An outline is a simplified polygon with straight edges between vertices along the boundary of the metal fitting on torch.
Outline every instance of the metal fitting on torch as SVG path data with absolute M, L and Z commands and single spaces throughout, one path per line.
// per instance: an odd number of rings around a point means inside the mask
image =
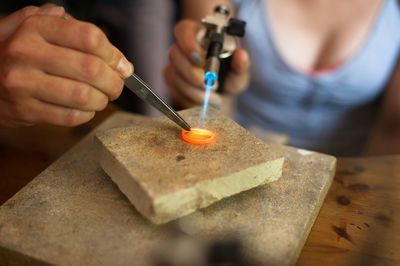
M 207 71 L 206 73 L 205 71 L 204 78 L 204 82 L 206 86 L 208 86 L 212 87 L 215 83 L 217 81 L 218 77 L 216 73 L 211 71 Z
M 211 37 L 209 47 L 208 47 L 206 64 L 204 68 L 205 72 L 211 72 L 216 74 L 214 75 L 218 75 L 220 67 L 220 61 L 219 56 L 222 50 L 223 44 L 223 34 L 214 32 Z
M 210 72 L 215 74 L 216 78 L 211 86 L 215 89 L 218 87 L 218 92 L 222 92 L 222 86 L 225 77 L 228 72 L 232 53 L 236 49 L 237 45 L 234 37 L 242 37 L 244 34 L 246 22 L 232 18 L 229 19 L 229 10 L 226 6 L 218 5 L 214 10 L 214 15 L 203 18 L 202 22 L 205 27 L 205 31 L 200 31 L 197 37 L 202 47 L 207 50 L 206 63 L 205 68 L 204 66 L 205 73 Z M 205 74 L 205 80 L 206 86 L 209 80 Z M 214 83 L 218 80 L 217 84 Z

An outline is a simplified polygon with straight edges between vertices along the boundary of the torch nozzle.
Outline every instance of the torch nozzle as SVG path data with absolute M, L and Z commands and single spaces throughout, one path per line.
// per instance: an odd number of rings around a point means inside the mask
M 206 86 L 210 86 L 210 87 L 214 85 L 218 77 L 216 73 L 209 71 L 204 74 L 204 82 Z

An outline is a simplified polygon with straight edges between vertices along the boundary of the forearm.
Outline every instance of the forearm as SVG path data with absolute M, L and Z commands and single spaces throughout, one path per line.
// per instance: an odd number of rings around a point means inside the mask
M 197 20 L 199 20 L 207 15 L 209 15 L 213 14 L 213 11 L 216 5 L 224 5 L 228 7 L 231 11 L 231 14 L 234 14 L 234 7 L 230 0 L 226 0 L 181 0 L 181 3 L 183 18 L 187 18 Z

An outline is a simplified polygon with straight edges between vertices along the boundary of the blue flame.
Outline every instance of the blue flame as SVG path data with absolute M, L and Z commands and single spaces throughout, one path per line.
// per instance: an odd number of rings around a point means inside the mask
M 203 110 L 200 123 L 202 127 L 203 126 L 204 126 L 205 119 L 209 102 L 210 95 L 211 93 L 212 87 L 215 83 L 216 82 L 218 77 L 216 73 L 209 71 L 204 74 L 205 92 L 205 94 L 203 106 Z

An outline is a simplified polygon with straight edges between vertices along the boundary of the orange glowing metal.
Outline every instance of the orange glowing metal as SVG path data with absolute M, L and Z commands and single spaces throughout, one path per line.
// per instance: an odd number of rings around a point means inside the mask
M 206 129 L 196 128 L 191 128 L 190 132 L 184 129 L 182 131 L 182 136 L 183 140 L 192 144 L 199 145 L 209 144 L 213 143 L 216 139 L 216 134 Z

